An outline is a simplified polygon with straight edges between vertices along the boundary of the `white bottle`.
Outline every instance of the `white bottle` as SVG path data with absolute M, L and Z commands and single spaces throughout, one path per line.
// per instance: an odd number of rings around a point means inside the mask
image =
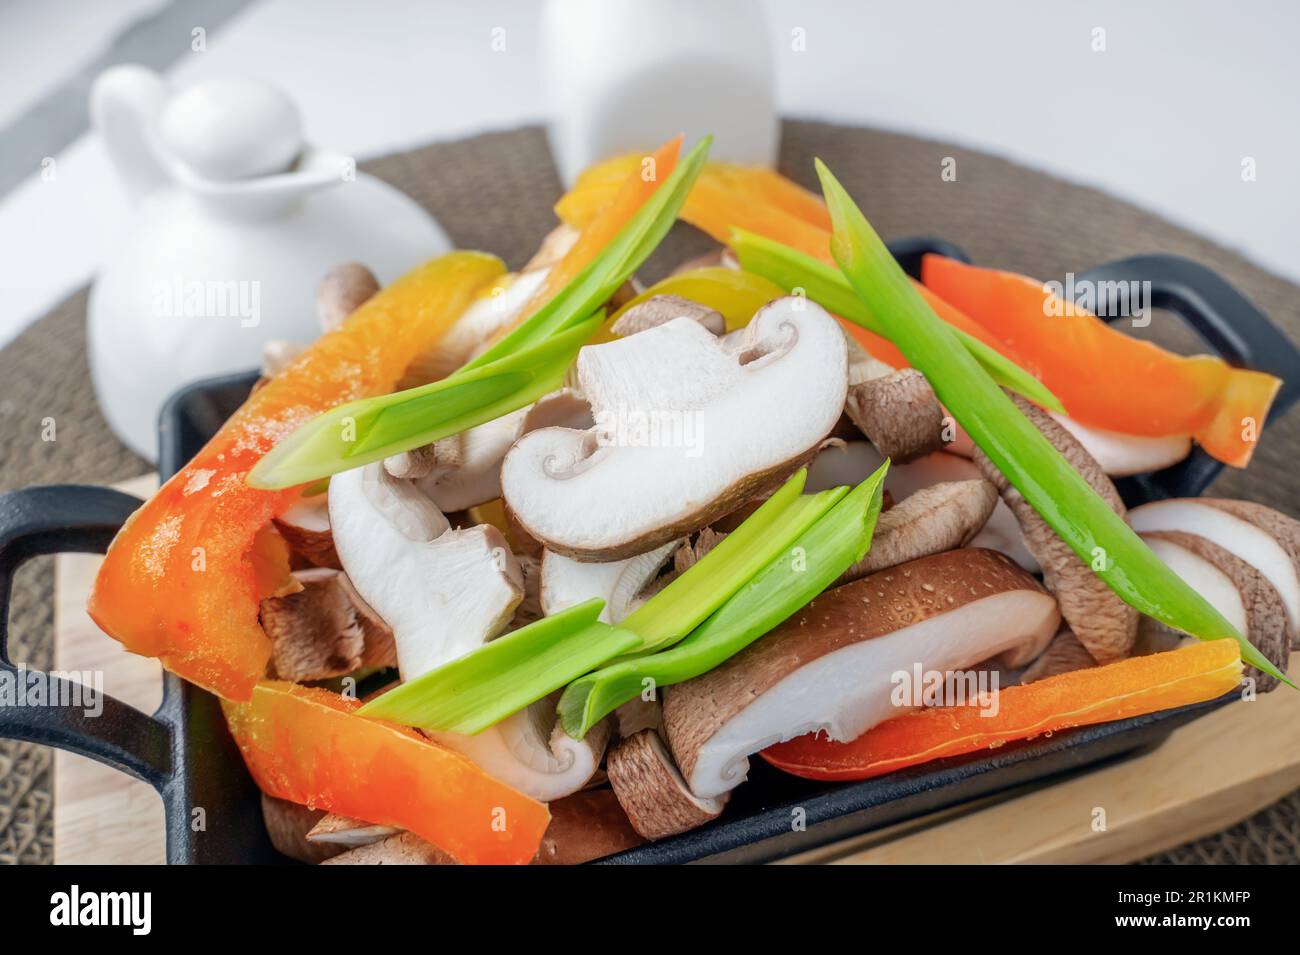
M 715 138 L 710 154 L 713 159 L 771 166 L 776 160 L 779 135 L 770 33 L 762 5 L 747 0 L 547 0 L 542 27 L 542 63 L 550 107 L 549 141 L 556 163 L 566 187 L 590 164 L 620 153 L 647 150 L 682 132 L 688 146 L 710 132 Z

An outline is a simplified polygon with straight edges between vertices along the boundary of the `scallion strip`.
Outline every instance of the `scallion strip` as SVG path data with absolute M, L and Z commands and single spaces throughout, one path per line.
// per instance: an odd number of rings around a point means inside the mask
M 834 506 L 847 492 L 847 488 L 834 488 L 814 495 L 800 496 L 808 472 L 802 468 L 736 529 L 683 574 L 621 621 L 620 626 L 641 635 L 642 644 L 635 652 L 649 653 L 671 645 L 687 635 L 743 586 L 773 558 L 782 553 L 802 534 Z
M 247 483 L 254 488 L 279 489 L 317 480 L 453 435 L 525 406 L 560 387 L 579 349 L 600 328 L 605 314 L 600 311 L 579 324 L 540 343 L 473 370 L 412 389 L 344 404 L 314 418 L 285 438 L 257 462 L 247 477 Z
M 924 373 L 940 399 L 981 449 L 1070 548 L 1127 604 L 1171 627 L 1203 639 L 1233 638 L 1240 644 L 1242 659 L 1285 682 L 1290 682 L 1204 598 L 1165 565 L 1019 410 L 920 296 L 865 217 L 824 164 L 816 162 L 834 227 L 831 251 L 851 285 L 881 323 L 889 337 L 913 366 Z
M 531 345 L 571 326 L 573 322 L 603 305 L 618 288 L 643 264 L 669 231 L 706 161 L 712 137 L 705 137 L 677 164 L 673 171 L 605 248 L 567 285 L 546 304 L 480 355 L 466 364 L 465 369 L 476 368 Z
M 536 621 L 373 699 L 357 711 L 361 715 L 428 729 L 467 734 L 476 734 L 569 683 L 575 673 L 584 673 L 639 643 L 637 635 L 598 621 L 605 602 L 596 599 Z
M 886 464 L 846 495 L 698 627 L 675 646 L 663 651 L 611 664 L 568 685 L 559 702 L 560 723 L 569 735 L 580 739 L 604 717 L 649 688 L 655 690 L 691 679 L 717 667 L 813 600 L 868 551 L 880 509 Z
M 733 233 L 731 246 L 744 270 L 761 276 L 788 290 L 801 289 L 803 294 L 829 311 L 882 337 L 890 338 L 885 327 L 837 269 L 789 246 L 737 228 Z M 1015 391 L 1042 407 L 1062 413 L 1066 410 L 1057 397 L 1039 380 L 984 342 L 960 329 L 949 326 L 965 348 L 980 362 L 997 383 Z

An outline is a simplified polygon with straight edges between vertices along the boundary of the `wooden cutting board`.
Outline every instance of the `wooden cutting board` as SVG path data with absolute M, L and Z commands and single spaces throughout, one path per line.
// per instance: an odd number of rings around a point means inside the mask
M 1129 862 L 1227 828 L 1300 787 L 1300 694 L 1284 688 L 1254 701 L 1228 706 L 1177 730 L 1166 743 L 1148 753 L 1043 787 L 1004 794 L 801 854 L 785 861 L 793 864 L 952 863 L 1038 863 Z M 58 751 L 55 760 L 54 850 L 56 863 L 163 863 L 165 856 L 162 801 L 149 786 L 85 758 Z M 103 669 L 105 690 L 150 713 L 161 699 L 161 675 L 157 661 L 133 656 L 99 631 L 84 611 L 86 597 L 100 559 L 97 555 L 59 555 L 55 572 L 55 657 L 57 669 Z M 140 497 L 151 492 L 157 481 L 148 476 L 119 486 Z M 1292 659 L 1290 675 L 1300 683 L 1300 657 Z

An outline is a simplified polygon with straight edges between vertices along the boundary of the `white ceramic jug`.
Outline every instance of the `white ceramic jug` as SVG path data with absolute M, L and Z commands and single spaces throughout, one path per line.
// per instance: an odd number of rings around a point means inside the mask
M 318 282 L 333 265 L 350 260 L 365 263 L 384 284 L 426 259 L 446 251 L 450 245 L 439 225 L 410 198 L 374 178 L 358 172 L 349 156 L 303 144 L 297 108 L 276 88 L 248 79 L 213 80 L 176 92 L 155 72 L 134 65 L 110 69 L 99 77 L 91 93 L 91 118 L 139 212 L 128 240 L 118 246 L 93 283 L 88 310 L 88 348 L 95 391 L 111 428 L 132 449 L 152 460 L 156 455 L 158 411 L 171 392 L 197 378 L 258 367 L 266 340 L 312 341 L 320 331 L 313 307 Z
M 713 159 L 771 166 L 776 161 L 779 136 L 771 36 L 762 4 L 747 0 L 549 0 L 544 10 L 542 36 L 543 69 L 551 115 L 548 131 L 551 149 L 566 186 L 588 165 L 618 153 L 651 148 L 679 133 L 685 133 L 688 146 L 710 132 L 715 138 L 711 153 Z

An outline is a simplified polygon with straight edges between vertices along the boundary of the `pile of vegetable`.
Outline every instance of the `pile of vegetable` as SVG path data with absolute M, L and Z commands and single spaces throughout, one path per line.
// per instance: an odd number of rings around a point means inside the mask
M 819 163 L 825 201 L 773 172 L 709 162 L 707 139 L 682 156 L 676 139 L 649 156 L 618 157 L 589 171 L 555 207 L 561 223 L 518 274 L 484 253 L 452 252 L 382 290 L 363 266 L 341 266 L 321 284 L 319 340 L 269 345 L 263 381 L 203 451 L 132 517 L 109 549 L 89 606 L 104 631 L 221 698 L 231 732 L 263 794 L 268 831 L 282 852 L 305 861 L 339 863 L 562 863 L 587 861 L 716 820 L 756 754 L 785 771 L 815 779 L 858 780 L 1083 725 L 1214 699 L 1250 678 L 1263 690 L 1281 681 L 1300 625 L 1300 523 L 1258 504 L 1210 499 L 1156 502 L 1127 512 L 1111 479 L 1177 463 L 1195 443 L 1232 466 L 1248 462 L 1279 381 L 1205 356 L 1184 358 L 1128 336 L 1024 278 L 928 256 L 919 283 L 904 274 L 844 189 Z M 646 289 L 635 275 L 680 216 L 724 246 Z M 899 695 L 902 676 L 939 674 L 934 696 Z M 949 690 L 963 676 L 995 693 L 958 698 Z

